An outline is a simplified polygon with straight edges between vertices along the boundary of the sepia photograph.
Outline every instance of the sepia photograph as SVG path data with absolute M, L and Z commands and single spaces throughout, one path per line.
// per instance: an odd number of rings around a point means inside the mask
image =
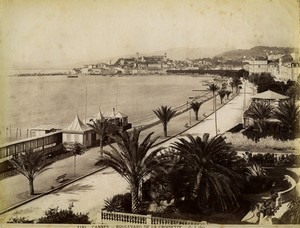
M 94 228 L 190 228 L 223 227 L 298 227 L 300 223 L 300 30 L 300 0 L 4 0 L 0 0 L 0 227 L 59 227 Z

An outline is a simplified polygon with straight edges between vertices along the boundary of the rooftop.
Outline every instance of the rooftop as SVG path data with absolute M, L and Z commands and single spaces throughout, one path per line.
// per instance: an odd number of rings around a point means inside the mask
M 251 98 L 253 99 L 257 99 L 274 100 L 284 100 L 289 99 L 289 97 L 272 91 L 271 90 L 267 90 L 267 91 L 260 93 L 259 93 Z
M 77 114 L 75 118 L 73 121 L 69 126 L 64 129 L 63 130 L 63 131 L 76 132 L 85 132 L 92 129 L 92 128 L 83 123 L 78 116 Z

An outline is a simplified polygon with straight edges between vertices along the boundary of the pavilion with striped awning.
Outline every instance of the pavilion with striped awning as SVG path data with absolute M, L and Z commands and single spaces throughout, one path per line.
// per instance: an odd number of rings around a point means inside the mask
M 76 115 L 76 116 L 70 125 L 69 125 L 62 131 L 63 133 L 63 142 L 71 143 L 76 142 L 78 142 L 82 144 L 83 146 L 88 147 L 92 146 L 93 142 L 92 141 L 93 129 L 87 125 L 83 123 L 80 119 L 78 115 Z

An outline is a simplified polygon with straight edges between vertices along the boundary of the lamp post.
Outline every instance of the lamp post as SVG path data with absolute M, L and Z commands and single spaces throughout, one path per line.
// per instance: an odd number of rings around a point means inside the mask
M 243 82 L 244 80 L 244 86 L 243 84 L 244 88 L 244 98 L 243 105 L 243 109 L 245 112 L 246 106 L 246 81 L 244 78 Z

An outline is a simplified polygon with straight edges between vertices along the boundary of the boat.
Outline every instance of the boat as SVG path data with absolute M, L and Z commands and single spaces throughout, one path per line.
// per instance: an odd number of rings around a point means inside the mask
M 71 78 L 78 78 L 78 75 L 69 75 L 66 77 Z

